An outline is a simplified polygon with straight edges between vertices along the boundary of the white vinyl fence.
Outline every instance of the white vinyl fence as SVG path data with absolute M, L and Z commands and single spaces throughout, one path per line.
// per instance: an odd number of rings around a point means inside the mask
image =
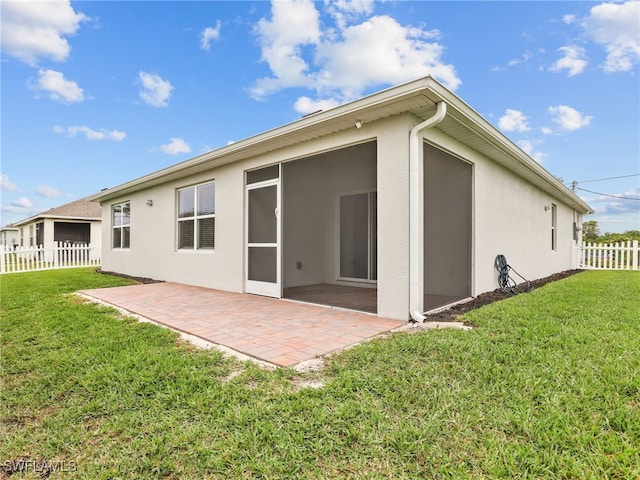
M 639 270 L 639 244 L 637 240 L 630 241 L 613 244 L 606 244 L 584 243 L 581 250 L 580 268 L 589 269 L 605 269 L 610 270 L 614 269 L 623 270 Z
M 66 268 L 97 266 L 101 266 L 101 246 L 90 244 L 73 244 L 58 242 L 52 244 L 28 247 L 17 247 L 0 245 L 0 274 Z

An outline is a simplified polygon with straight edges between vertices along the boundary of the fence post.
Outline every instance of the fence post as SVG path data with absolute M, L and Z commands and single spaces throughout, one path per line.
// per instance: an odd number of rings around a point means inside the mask
M 60 242 L 54 241 L 52 245 L 53 258 L 54 262 L 53 268 L 58 270 L 59 266 L 59 257 L 60 253 L 59 246 Z
M 638 240 L 634 240 L 632 246 L 632 269 L 634 270 L 638 270 L 639 258 L 639 245 Z
M 5 273 L 6 267 L 5 263 L 7 255 L 7 250 L 6 246 L 2 245 L 0 247 L 1 251 L 0 262 L 0 274 Z

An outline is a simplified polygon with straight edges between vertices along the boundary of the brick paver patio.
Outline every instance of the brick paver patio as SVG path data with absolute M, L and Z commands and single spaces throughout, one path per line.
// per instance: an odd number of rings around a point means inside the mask
M 384 332 L 401 326 L 405 323 L 372 315 L 317 305 L 217 290 L 168 282 L 88 290 L 84 290 L 80 293 L 118 307 L 174 329 L 184 332 L 266 362 L 281 366 L 291 366 L 363 341 Z

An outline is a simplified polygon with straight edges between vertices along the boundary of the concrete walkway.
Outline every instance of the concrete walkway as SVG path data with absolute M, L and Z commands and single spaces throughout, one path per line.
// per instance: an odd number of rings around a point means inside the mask
M 169 282 L 87 290 L 79 292 L 84 295 L 120 308 L 176 330 L 190 334 L 212 343 L 224 346 L 253 358 L 279 366 L 291 366 L 361 342 L 384 332 L 401 326 L 405 323 L 372 315 L 322 306 L 245 294 L 235 293 Z

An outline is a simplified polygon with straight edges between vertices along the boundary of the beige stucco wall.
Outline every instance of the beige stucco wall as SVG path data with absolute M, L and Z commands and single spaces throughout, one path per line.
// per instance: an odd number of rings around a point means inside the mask
M 96 246 L 100 246 L 102 241 L 102 221 L 92 221 L 90 228 L 90 243 Z
M 409 115 L 380 122 L 380 134 L 378 141 L 378 315 L 395 319 L 408 320 L 409 316 L 409 133 L 417 121 Z
M 54 220 L 48 218 L 43 220 L 44 232 L 44 245 L 52 245 L 54 241 Z
M 235 165 L 184 178 L 178 182 L 143 190 L 129 196 L 120 198 L 103 206 L 103 225 L 108 226 L 103 229 L 103 269 L 127 274 L 240 292 L 243 288 L 243 196 L 244 190 L 242 170 Z M 216 247 L 214 251 L 188 251 L 176 249 L 176 189 L 212 180 L 216 181 Z M 129 200 L 131 207 L 131 244 L 128 250 L 111 249 L 111 205 Z M 147 205 L 148 200 L 154 201 L 152 206 Z
M 378 225 L 378 315 L 407 321 L 409 313 L 409 131 L 419 122 L 414 116 L 402 115 L 348 130 L 225 166 L 104 202 L 102 238 L 104 270 L 239 292 L 244 292 L 245 252 L 244 171 L 281 162 L 288 162 L 375 139 L 377 158 Z M 533 279 L 572 267 L 572 235 L 573 211 L 503 168 L 433 128 L 424 133 L 430 143 L 465 159 L 473 165 L 472 295 L 497 288 L 493 264 L 496 254 L 503 253 L 513 267 L 528 278 Z M 212 180 L 216 181 L 216 251 L 189 252 L 176 250 L 176 189 Z M 303 246 L 287 245 L 285 239 L 283 256 L 288 262 L 303 261 L 303 271 L 291 271 L 292 263 L 284 264 L 285 278 L 310 283 L 316 281 L 316 273 L 321 271 L 325 281 L 335 281 L 335 253 L 324 248 L 322 255 L 309 255 L 310 246 L 319 240 L 309 234 Z M 131 201 L 131 248 L 119 251 L 111 249 L 111 205 L 124 201 Z M 551 213 L 543 208 L 553 202 L 558 205 L 558 252 L 550 251 Z M 314 195 L 313 188 L 301 190 L 287 186 L 287 192 L 298 198 L 299 204 L 292 208 L 304 208 L 307 195 Z M 334 220 L 335 212 L 309 212 L 326 226 Z M 335 244 L 335 232 L 328 226 L 321 241 Z M 153 200 L 153 206 L 146 205 L 148 200 Z M 341 190 L 336 186 L 331 194 Z M 288 208 L 285 197 L 284 212 Z
M 19 229 L 7 229 L 0 232 L 0 245 L 7 246 L 19 245 Z

